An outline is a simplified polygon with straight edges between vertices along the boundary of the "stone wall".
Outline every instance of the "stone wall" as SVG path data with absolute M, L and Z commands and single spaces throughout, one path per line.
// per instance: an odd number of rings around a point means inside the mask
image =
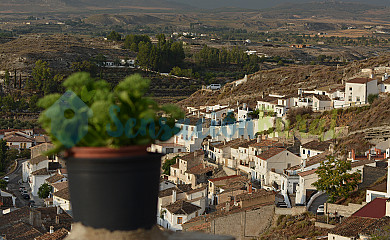
M 357 204 L 349 203 L 348 206 L 335 204 L 327 203 L 324 204 L 325 209 L 325 213 L 333 214 L 337 213 L 338 217 L 339 216 L 349 217 L 350 216 L 358 210 L 367 204 L 364 202 L 361 204 Z
M 294 215 L 292 216 L 300 215 L 306 212 L 307 210 L 305 206 L 295 206 L 297 207 L 287 208 L 275 208 L 275 214 L 278 215 Z
M 210 221 L 209 227 L 203 229 L 204 232 L 220 235 L 227 235 L 235 237 L 238 240 L 248 240 L 253 239 L 258 237 L 268 229 L 271 227 L 274 214 L 274 205 L 270 205 L 266 206 L 262 206 L 256 209 L 238 212 L 216 218 Z M 197 223 L 191 224 L 185 224 L 188 226 L 183 226 L 183 232 L 188 227 L 192 227 L 195 225 L 193 224 L 200 225 L 207 223 L 198 221 Z

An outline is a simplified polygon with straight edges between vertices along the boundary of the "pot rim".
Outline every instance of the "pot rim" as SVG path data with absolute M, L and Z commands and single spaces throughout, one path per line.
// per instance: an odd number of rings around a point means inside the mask
M 65 158 L 83 158 L 87 159 L 100 158 L 115 158 L 119 157 L 136 156 L 148 154 L 147 149 L 150 145 L 134 145 L 132 146 L 126 146 L 118 148 L 100 147 L 73 147 L 65 152 Z

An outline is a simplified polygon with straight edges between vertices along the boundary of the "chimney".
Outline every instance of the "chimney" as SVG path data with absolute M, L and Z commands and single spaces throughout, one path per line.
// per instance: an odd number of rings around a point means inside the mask
M 172 190 L 172 203 L 175 203 L 176 201 L 176 190 Z
M 386 211 L 385 216 L 390 217 L 390 202 L 388 198 L 386 201 Z
M 244 140 L 244 135 L 241 135 L 241 138 L 239 139 Z
M 35 227 L 41 227 L 42 224 L 41 219 L 41 212 L 38 211 L 34 209 L 30 209 L 30 216 L 29 221 L 30 225 L 34 226 Z
M 226 209 L 225 207 L 226 212 L 229 212 L 230 210 L 230 202 L 226 202 Z
M 55 222 L 57 225 L 60 224 L 60 218 L 57 214 L 55 221 Z
M 261 135 L 257 135 L 257 143 L 260 143 L 261 141 Z
M 55 227 L 51 226 L 50 227 L 49 233 L 52 234 L 54 233 L 54 228 Z
M 355 151 L 356 150 L 352 149 L 352 153 L 351 154 L 352 160 L 355 160 Z
M 223 142 L 224 145 L 226 145 L 226 139 L 224 139 Z

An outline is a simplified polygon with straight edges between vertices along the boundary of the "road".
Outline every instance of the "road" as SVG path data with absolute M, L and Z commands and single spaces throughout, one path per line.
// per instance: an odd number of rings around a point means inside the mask
M 22 180 L 22 163 L 28 160 L 26 159 L 24 160 L 18 160 L 18 164 L 16 169 L 13 173 L 6 175 L 9 177 L 8 190 L 8 191 L 13 193 L 17 198 L 15 203 L 17 208 L 23 207 L 28 205 L 29 201 L 29 200 L 24 199 L 19 191 L 19 188 L 20 186 L 18 182 Z M 25 185 L 27 190 L 27 188 L 28 184 L 24 183 L 24 187 Z
M 328 194 L 324 193 L 326 194 L 323 194 L 318 197 L 314 200 L 312 204 L 309 208 L 309 211 L 315 213 L 316 213 L 318 206 L 323 205 L 328 199 Z

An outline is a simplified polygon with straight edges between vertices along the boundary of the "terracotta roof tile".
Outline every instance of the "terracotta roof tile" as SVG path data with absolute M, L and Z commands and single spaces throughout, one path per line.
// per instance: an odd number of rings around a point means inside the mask
M 299 176 L 304 177 L 315 173 L 317 169 L 313 169 L 311 170 L 310 170 L 298 173 Z
M 50 183 L 54 183 L 61 180 L 62 179 L 66 178 L 66 177 L 60 174 L 57 173 L 55 174 L 54 175 L 50 177 L 45 179 L 45 181 L 49 183 L 50 185 Z
M 2 138 L 8 142 L 33 142 L 33 140 L 26 137 L 13 135 L 11 136 L 9 136 Z
M 186 173 L 197 175 L 201 174 L 205 174 L 206 173 L 214 170 L 214 167 L 210 166 L 204 166 L 202 162 L 201 164 L 198 165 L 193 167 L 186 171 Z
M 348 80 L 347 83 L 353 83 L 364 84 L 368 82 L 370 82 L 374 80 L 378 80 L 377 79 L 367 78 L 353 78 L 355 79 Z
M 367 218 L 351 216 L 345 219 L 339 224 L 334 228 L 330 230 L 330 234 L 331 233 L 341 236 L 347 237 L 354 238 L 358 237 L 359 233 L 365 229 L 365 228 L 374 223 L 378 219 L 371 218 Z
M 38 156 L 33 158 L 27 161 L 31 162 L 29 163 L 32 164 L 37 164 L 43 161 L 48 160 L 48 158 L 49 157 L 40 155 Z
M 262 140 L 258 143 L 256 142 L 249 145 L 249 147 L 282 147 L 283 145 L 284 144 L 277 141 L 271 140 L 266 139 L 268 140 Z
M 216 182 L 228 179 L 237 178 L 242 176 L 239 175 L 233 175 L 229 176 L 226 176 L 218 178 L 210 179 L 208 180 L 212 182 Z
M 59 191 L 63 189 L 68 187 L 68 183 L 69 182 L 66 181 L 62 182 L 55 183 L 49 184 L 54 188 L 58 190 L 56 191 Z
M 188 215 L 193 213 L 201 209 L 201 208 L 193 204 L 183 200 L 179 200 L 174 203 L 167 206 L 166 207 L 167 210 L 173 214 L 180 215 Z
M 315 140 L 314 140 L 302 145 L 302 148 L 313 150 L 321 151 L 325 151 L 328 150 L 331 143 L 330 141 L 326 141 L 322 142 Z
M 60 240 L 64 239 L 68 236 L 69 232 L 67 229 L 63 228 L 61 228 L 51 234 L 49 233 L 47 233 L 34 239 L 35 240 Z
M 67 188 L 64 188 L 54 193 L 53 192 L 53 196 L 54 196 L 70 201 L 70 198 L 69 187 L 65 187 Z
M 390 237 L 387 235 L 389 234 L 388 230 L 390 225 L 390 217 L 389 217 L 386 216 L 379 219 L 368 226 L 363 230 L 362 229 L 361 234 L 368 236 L 372 236 L 374 235 L 381 238 L 383 233 L 386 237 Z M 382 238 L 380 239 L 384 239 L 386 238 Z
M 268 150 L 263 152 L 259 155 L 257 155 L 257 157 L 263 160 L 267 160 L 280 153 L 284 151 L 288 151 L 286 149 L 282 148 L 272 148 Z
M 321 101 L 331 101 L 331 99 L 326 95 L 314 95 L 312 96 Z
M 33 175 L 50 175 L 47 168 L 43 168 L 39 169 L 31 173 Z
M 30 240 L 42 235 L 42 233 L 37 229 L 30 225 L 23 222 L 18 222 L 20 223 L 17 223 L 1 229 L 1 233 L 2 235 L 6 235 L 6 239 L 25 240 Z
M 204 153 L 203 150 L 197 150 L 197 151 L 186 154 L 187 155 L 180 156 L 177 158 L 185 161 L 187 161 L 192 160 L 198 158 L 202 158 L 204 157 Z

